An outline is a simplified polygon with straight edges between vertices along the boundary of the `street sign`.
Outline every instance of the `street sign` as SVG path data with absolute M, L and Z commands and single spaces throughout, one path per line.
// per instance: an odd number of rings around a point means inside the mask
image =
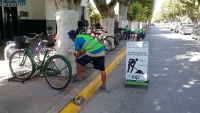
M 13 7 L 22 6 L 26 4 L 26 0 L 0 0 L 0 6 L 7 7 Z
M 148 85 L 148 64 L 149 46 L 149 42 L 127 42 L 126 47 L 126 74 L 125 87 L 127 87 L 127 84 L 137 85 L 141 85 L 146 86 Z
M 24 11 L 20 11 L 20 16 L 23 17 L 28 17 L 28 12 Z

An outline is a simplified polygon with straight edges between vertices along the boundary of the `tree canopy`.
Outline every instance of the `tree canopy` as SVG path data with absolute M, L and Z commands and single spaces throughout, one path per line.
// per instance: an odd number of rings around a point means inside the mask
M 199 15 L 199 6 L 200 0 L 165 0 L 162 5 L 160 11 L 155 15 L 154 16 L 152 20 L 153 21 L 165 21 L 169 22 L 176 21 L 183 21 L 187 18 L 188 18 L 193 22 L 194 22 L 198 21 Z
M 139 21 L 147 21 L 151 20 L 151 18 L 153 14 L 153 12 L 155 0 L 130 0 L 130 5 L 129 3 L 127 15 L 129 20 L 132 21 L 132 20 Z

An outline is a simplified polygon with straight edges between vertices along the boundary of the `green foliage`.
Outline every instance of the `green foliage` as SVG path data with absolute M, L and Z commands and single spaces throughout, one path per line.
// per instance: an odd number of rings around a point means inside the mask
M 140 3 L 136 2 L 132 2 L 130 5 L 128 10 L 130 11 L 127 12 L 127 16 L 128 20 L 130 20 L 131 21 L 136 19 L 138 15 L 141 11 L 142 9 L 142 5 Z
M 165 1 L 162 5 L 162 7 L 159 12 L 155 15 L 154 16 L 152 20 L 153 21 L 183 21 L 185 17 L 186 19 L 187 17 L 191 19 L 192 21 L 196 21 L 198 19 L 199 11 L 199 4 L 200 0 L 165 0 Z
M 94 18 L 99 19 L 101 18 L 101 15 L 99 14 L 94 14 L 91 16 L 89 17 L 96 19 Z
M 129 20 L 143 21 L 147 21 L 151 19 L 153 12 L 155 0 L 130 0 L 129 11 L 127 14 Z
M 92 15 L 96 13 L 94 11 L 96 10 L 96 6 L 95 8 L 91 3 L 92 2 L 89 2 L 87 8 L 89 16 L 93 16 Z

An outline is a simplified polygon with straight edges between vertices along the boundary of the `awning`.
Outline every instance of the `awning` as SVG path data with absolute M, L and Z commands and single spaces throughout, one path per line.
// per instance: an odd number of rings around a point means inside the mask
M 0 0 L 0 6 L 7 7 L 13 7 L 22 6 L 26 4 L 26 0 Z

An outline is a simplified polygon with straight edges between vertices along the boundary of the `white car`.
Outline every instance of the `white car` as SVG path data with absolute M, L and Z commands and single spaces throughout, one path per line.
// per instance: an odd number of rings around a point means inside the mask
M 172 31 L 176 29 L 176 26 L 181 22 L 172 22 L 170 26 L 170 31 Z

